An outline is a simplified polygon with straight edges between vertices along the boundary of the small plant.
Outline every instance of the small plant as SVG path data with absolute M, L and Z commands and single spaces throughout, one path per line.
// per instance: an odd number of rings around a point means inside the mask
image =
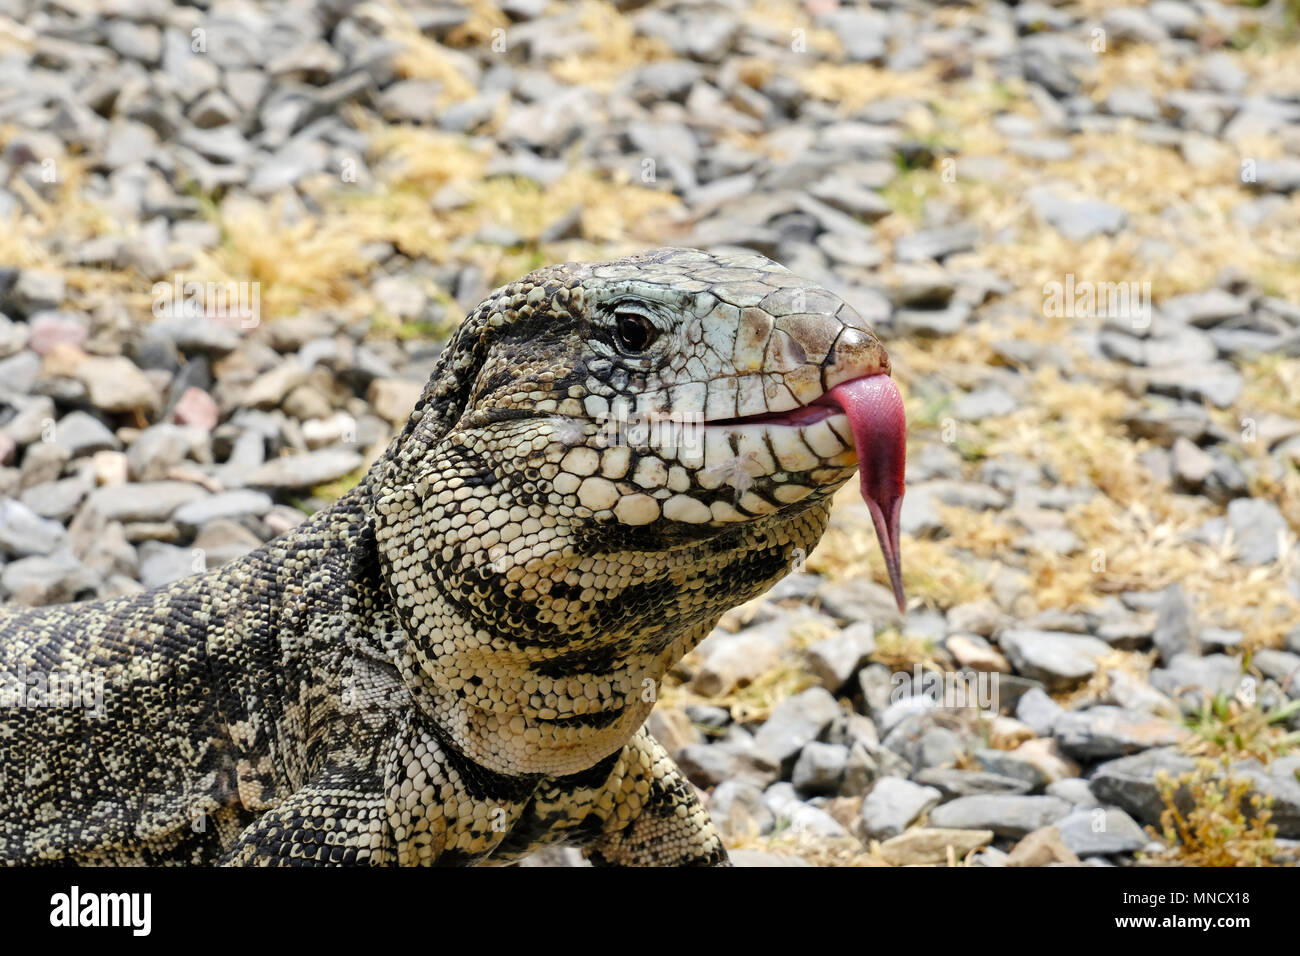
M 1220 693 L 1206 703 L 1199 712 L 1188 717 L 1185 722 L 1195 736 L 1186 748 L 1190 754 L 1214 757 L 1253 757 L 1266 762 L 1283 755 L 1300 743 L 1300 733 L 1288 733 L 1284 725 L 1287 720 L 1300 711 L 1300 699 L 1266 712 L 1256 705 L 1248 705 L 1227 694 Z
M 1255 793 L 1250 779 L 1228 775 L 1228 758 L 1217 761 L 1206 759 L 1199 761 L 1196 770 L 1174 778 L 1163 770 L 1156 774 L 1156 785 L 1165 808 L 1161 815 L 1161 833 L 1156 835 L 1168 845 L 1168 852 L 1157 859 L 1181 865 L 1208 867 L 1272 866 L 1277 850 L 1275 841 L 1278 827 L 1270 823 L 1272 798 Z M 1176 797 L 1185 790 L 1184 806 L 1190 802 L 1190 809 L 1184 814 Z

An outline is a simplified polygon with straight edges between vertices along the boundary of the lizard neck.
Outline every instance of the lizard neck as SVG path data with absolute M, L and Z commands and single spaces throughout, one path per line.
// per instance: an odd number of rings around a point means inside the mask
M 815 545 L 828 520 L 828 505 L 816 504 L 801 512 L 750 523 L 722 535 L 653 548 L 643 541 L 624 547 L 559 527 L 553 548 L 535 548 L 526 566 L 493 566 L 486 554 L 447 545 L 436 536 L 419 532 L 406 539 L 381 530 L 378 545 L 390 606 L 407 640 L 390 648 L 408 689 L 460 752 L 494 772 L 511 775 L 561 776 L 585 770 L 624 746 L 644 723 L 659 695 L 662 680 L 675 663 L 708 634 L 724 611 L 763 592 Z M 420 495 L 407 488 L 381 501 L 381 507 L 400 501 L 404 512 L 419 507 Z M 599 590 L 583 582 L 602 573 L 609 579 Z
M 325 749 L 326 740 L 346 693 L 347 662 L 361 643 L 379 644 L 376 621 L 382 614 L 382 599 L 372 567 L 373 547 L 367 548 L 363 494 L 354 489 L 292 530 L 219 572 L 225 593 L 236 592 L 223 625 L 208 631 L 207 655 L 219 686 L 227 688 L 225 719 L 237 753 L 241 754 L 240 797 L 248 809 L 265 809 L 303 784 Z

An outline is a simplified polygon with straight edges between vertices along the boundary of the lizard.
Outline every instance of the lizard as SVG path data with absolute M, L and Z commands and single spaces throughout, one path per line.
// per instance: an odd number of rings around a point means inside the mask
M 278 538 L 224 566 L 129 596 L 51 607 L 0 609 L 0 677 L 41 677 L 50 700 L 31 694 L 0 710 L 0 860 L 8 864 L 506 865 L 548 845 L 576 846 L 595 865 L 729 865 L 725 849 L 695 789 L 644 726 L 665 675 L 731 608 L 764 592 L 815 546 L 827 526 L 833 495 L 858 469 L 900 607 L 903 603 L 898 547 L 905 446 L 902 402 L 882 342 L 843 299 L 760 255 L 665 248 L 603 263 L 567 263 L 540 269 L 490 294 L 453 332 L 405 425 L 352 489 Z M 55 677 L 72 673 L 103 679 L 98 706 L 52 705 Z

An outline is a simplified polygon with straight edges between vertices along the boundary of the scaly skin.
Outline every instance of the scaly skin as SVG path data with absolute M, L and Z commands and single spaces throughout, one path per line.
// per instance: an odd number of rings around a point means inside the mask
M 831 495 L 855 470 L 848 420 L 832 408 L 805 408 L 839 382 L 889 370 L 884 348 L 840 299 L 759 256 L 717 257 L 690 250 L 667 249 L 608 263 L 545 268 L 499 290 L 477 307 L 452 338 L 404 429 L 355 489 L 292 531 L 228 566 L 127 598 L 49 608 L 0 610 L 0 670 L 103 676 L 103 715 L 72 706 L 0 708 L 0 859 L 9 863 L 502 864 L 554 843 L 582 846 L 593 863 L 614 865 L 725 865 L 727 854 L 691 786 L 643 727 L 660 679 L 730 608 L 763 592 L 816 544 L 827 524 Z M 820 421 L 735 423 L 728 420 L 801 409 Z

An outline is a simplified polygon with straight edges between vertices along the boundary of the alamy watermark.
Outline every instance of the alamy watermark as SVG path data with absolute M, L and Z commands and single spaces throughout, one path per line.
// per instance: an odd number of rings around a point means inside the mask
M 130 928 L 134 936 L 148 936 L 151 931 L 151 892 L 107 892 L 83 891 L 74 883 L 66 893 L 54 893 L 50 899 L 51 910 L 49 918 L 50 925 L 57 928 L 95 927 L 100 928 Z
M 999 672 L 978 671 L 946 671 L 924 670 L 916 663 L 912 672 L 896 671 L 891 676 L 891 704 L 910 699 L 916 701 L 919 697 L 928 707 L 948 709 L 977 708 L 982 711 L 998 711 L 1000 703 Z
M 703 454 L 705 419 L 699 412 L 663 415 L 632 411 L 630 403 L 620 399 L 615 401 L 608 412 L 597 417 L 599 441 L 606 447 L 624 446 L 675 449 L 687 453 Z
M 1093 282 L 1088 280 L 1076 280 L 1074 273 L 1067 273 L 1062 281 L 1052 280 L 1043 285 L 1043 313 L 1046 317 L 1123 319 L 1131 321 L 1135 329 L 1144 329 L 1150 326 L 1152 311 L 1150 281 Z
M 104 675 L 100 673 L 28 670 L 25 664 L 19 664 L 16 671 L 0 670 L 0 708 L 43 708 L 84 709 L 97 718 L 105 717 L 104 692 Z

